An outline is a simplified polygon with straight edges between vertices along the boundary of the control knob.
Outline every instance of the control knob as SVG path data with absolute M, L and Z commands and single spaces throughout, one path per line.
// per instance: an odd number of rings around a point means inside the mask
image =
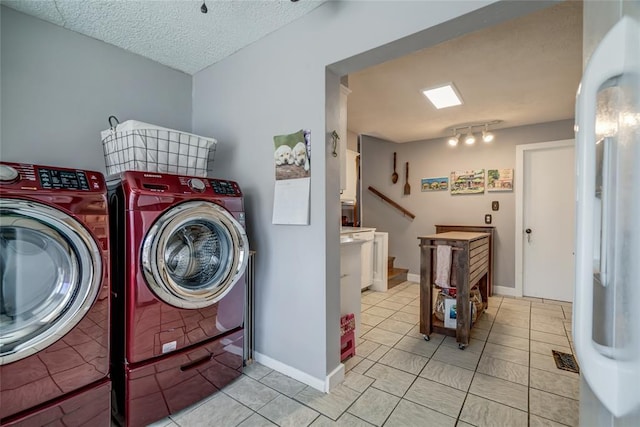
M 18 171 L 14 168 L 10 166 L 6 165 L 0 165 L 0 184 L 5 184 L 13 182 L 17 180 L 19 176 Z
M 204 192 L 206 187 L 205 183 L 201 180 L 197 178 L 193 178 L 188 181 L 188 185 L 190 189 L 194 191 L 199 193 Z

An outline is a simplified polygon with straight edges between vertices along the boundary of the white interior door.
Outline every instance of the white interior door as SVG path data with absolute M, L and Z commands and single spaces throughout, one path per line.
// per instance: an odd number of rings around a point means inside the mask
M 534 297 L 565 301 L 573 301 L 574 277 L 574 239 L 575 217 L 575 168 L 574 145 L 573 141 L 562 144 L 545 144 L 537 148 L 523 150 L 523 164 L 522 235 L 522 288 L 524 296 Z

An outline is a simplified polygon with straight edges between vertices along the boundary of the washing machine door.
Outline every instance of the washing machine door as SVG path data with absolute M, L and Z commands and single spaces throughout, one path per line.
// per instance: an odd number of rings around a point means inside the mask
M 81 320 L 95 301 L 101 287 L 102 271 L 102 262 L 100 250 L 88 230 L 75 219 L 64 212 L 36 202 L 10 199 L 0 199 L 0 365 L 8 364 L 34 354 L 59 340 Z
M 149 230 L 143 242 L 141 259 L 144 275 L 151 289 L 163 301 L 178 308 L 195 309 L 209 306 L 217 302 L 227 294 L 243 275 L 247 264 L 249 248 L 244 228 L 228 211 L 214 203 L 205 201 L 190 201 L 175 206 L 164 213 Z

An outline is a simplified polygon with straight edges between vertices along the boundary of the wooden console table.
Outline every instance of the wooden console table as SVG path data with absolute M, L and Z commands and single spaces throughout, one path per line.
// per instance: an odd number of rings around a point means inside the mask
M 447 232 L 418 237 L 420 243 L 420 333 L 424 335 L 425 340 L 429 340 L 429 335 L 434 332 L 456 337 L 460 349 L 464 349 L 469 343 L 470 329 L 472 325 L 471 313 L 468 309 L 470 302 L 470 290 L 477 283 L 486 308 L 487 294 L 487 280 L 489 268 L 489 234 L 485 233 L 459 232 Z M 452 246 L 452 269 L 450 282 L 452 287 L 456 287 L 456 306 L 466 308 L 457 310 L 456 329 L 445 328 L 443 322 L 436 318 L 433 312 L 433 296 L 432 291 L 435 275 L 435 250 L 438 245 L 445 245 Z
M 481 226 L 461 225 L 435 225 L 436 229 L 436 233 L 442 233 L 452 231 L 472 232 L 489 233 L 489 269 L 487 279 L 487 295 L 489 296 L 493 295 L 494 261 L 495 226 L 487 226 L 479 225 Z

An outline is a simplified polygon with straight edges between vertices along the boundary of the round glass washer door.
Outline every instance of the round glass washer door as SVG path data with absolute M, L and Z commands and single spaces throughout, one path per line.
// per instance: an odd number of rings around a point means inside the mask
M 11 363 L 31 355 L 56 342 L 80 322 L 95 301 L 101 287 L 102 271 L 102 260 L 100 250 L 88 230 L 72 217 L 61 211 L 36 202 L 11 199 L 0 199 L 0 365 Z
M 151 289 L 162 301 L 179 308 L 196 309 L 209 306 L 217 302 L 227 294 L 242 276 L 247 265 L 249 246 L 244 228 L 228 211 L 214 203 L 205 201 L 191 201 L 179 204 L 168 210 L 157 220 L 147 233 L 143 242 L 141 260 L 144 275 Z

